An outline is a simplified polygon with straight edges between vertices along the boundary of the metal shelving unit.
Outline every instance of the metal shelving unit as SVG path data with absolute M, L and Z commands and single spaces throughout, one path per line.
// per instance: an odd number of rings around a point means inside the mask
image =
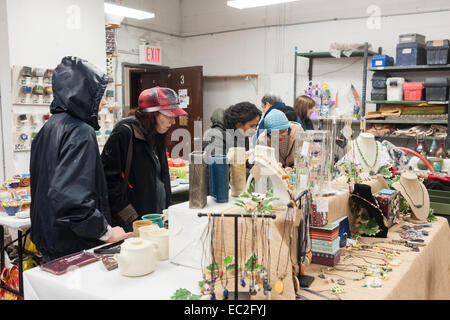
M 445 65 L 427 65 L 405 66 L 372 67 L 368 69 L 373 72 L 378 71 L 384 71 L 390 73 L 420 72 L 450 71 L 450 63 Z M 419 119 L 416 117 L 411 117 L 411 119 L 401 117 L 397 121 L 396 119 L 376 120 L 368 120 L 367 123 L 379 123 L 410 124 L 435 124 L 448 125 L 448 109 L 447 112 L 447 120 L 435 119 Z M 449 101 L 373 101 L 367 100 L 366 103 L 372 103 L 377 105 L 377 110 L 379 110 L 380 105 L 384 104 L 393 105 L 415 105 L 423 107 L 434 105 L 446 105 L 450 106 Z M 446 139 L 446 148 L 450 148 L 450 141 Z M 447 132 L 447 137 L 450 137 L 450 130 L 448 127 Z M 368 65 L 364 65 L 365 69 Z
M 308 52 L 297 52 L 298 48 L 296 46 L 295 50 L 294 71 L 294 97 L 293 101 L 295 101 L 297 94 L 297 58 L 301 57 L 309 59 L 308 73 L 308 77 L 309 81 L 312 81 L 313 75 L 313 65 L 314 59 L 333 58 L 337 59 L 332 56 L 330 52 L 316 52 L 312 51 Z M 366 87 L 367 73 L 367 69 L 368 57 L 371 56 L 382 53 L 382 49 L 380 46 L 377 53 L 368 49 L 368 43 L 366 42 L 363 50 L 353 50 L 351 55 L 348 57 L 342 54 L 343 51 L 341 51 L 341 59 L 347 59 L 355 57 L 364 57 L 363 68 L 363 79 L 362 100 L 361 108 L 362 114 L 365 114 Z

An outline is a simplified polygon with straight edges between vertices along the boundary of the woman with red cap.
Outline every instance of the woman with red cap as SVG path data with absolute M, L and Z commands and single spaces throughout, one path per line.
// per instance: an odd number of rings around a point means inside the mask
M 139 107 L 133 116 L 124 119 L 117 123 L 104 147 L 102 154 L 102 159 L 108 187 L 109 200 L 113 224 L 121 226 L 126 230 L 132 231 L 132 222 L 139 219 L 144 215 L 152 213 L 160 213 L 171 204 L 171 191 L 168 164 L 166 156 L 166 134 L 175 122 L 175 117 L 188 114 L 179 107 L 178 95 L 172 89 L 159 87 L 144 90 L 140 95 L 138 103 Z

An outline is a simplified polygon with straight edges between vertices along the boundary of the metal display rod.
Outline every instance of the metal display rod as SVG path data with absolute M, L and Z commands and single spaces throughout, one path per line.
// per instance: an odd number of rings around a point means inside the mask
M 238 288 L 238 279 L 239 275 L 238 270 L 238 218 L 255 218 L 253 217 L 262 218 L 267 218 L 276 219 L 276 215 L 272 214 L 266 214 L 268 215 L 260 214 L 253 215 L 251 214 L 237 214 L 205 213 L 198 213 L 198 217 L 212 216 L 213 217 L 234 217 L 234 226 L 235 232 L 234 230 L 235 256 L 235 292 L 230 292 L 230 297 L 234 294 L 234 300 L 238 300 L 239 295 Z

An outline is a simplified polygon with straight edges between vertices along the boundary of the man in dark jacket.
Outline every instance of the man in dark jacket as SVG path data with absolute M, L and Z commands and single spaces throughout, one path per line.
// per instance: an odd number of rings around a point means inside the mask
M 256 141 L 259 136 L 265 129 L 264 120 L 267 115 L 273 110 L 275 109 L 279 109 L 285 106 L 285 103 L 283 103 L 280 97 L 274 94 L 271 93 L 265 94 L 261 100 L 261 104 L 263 115 L 260 122 L 258 126 L 257 132 L 253 138 L 253 145 L 256 145 Z
M 106 103 L 102 98 L 108 81 L 108 77 L 88 62 L 75 57 L 65 57 L 55 70 L 52 82 L 54 99 L 50 107 L 52 115 L 32 142 L 30 166 L 31 180 L 31 239 L 47 261 L 97 246 L 105 242 L 116 242 L 132 235 L 125 233 L 122 228 L 112 228 L 105 177 L 100 157 L 95 131 L 99 129 L 98 118 L 99 108 Z

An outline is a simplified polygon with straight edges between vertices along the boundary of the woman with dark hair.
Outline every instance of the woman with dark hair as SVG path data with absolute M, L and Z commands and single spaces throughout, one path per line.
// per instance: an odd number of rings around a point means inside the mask
M 134 116 L 128 117 L 117 123 L 102 152 L 102 159 L 108 187 L 109 200 L 113 224 L 121 226 L 126 230 L 132 230 L 132 222 L 149 213 L 160 213 L 171 204 L 171 192 L 165 141 L 166 134 L 175 121 L 175 117 L 188 114 L 179 107 L 179 101 L 175 92 L 168 88 L 155 87 L 143 91 L 139 97 L 139 106 Z
M 257 126 L 260 120 L 262 113 L 255 105 L 249 102 L 242 102 L 232 106 L 225 110 L 216 110 L 211 118 L 212 124 L 212 128 L 206 131 L 203 140 L 203 148 L 207 153 L 209 155 L 226 155 L 229 149 L 233 147 L 245 147 L 247 151 L 249 148 L 249 139 L 256 131 Z
M 297 114 L 297 119 L 296 121 L 302 126 L 303 130 L 314 130 L 314 127 L 310 117 L 313 112 L 314 108 L 316 104 L 314 100 L 308 96 L 304 95 L 297 97 L 294 104 L 294 108 Z

